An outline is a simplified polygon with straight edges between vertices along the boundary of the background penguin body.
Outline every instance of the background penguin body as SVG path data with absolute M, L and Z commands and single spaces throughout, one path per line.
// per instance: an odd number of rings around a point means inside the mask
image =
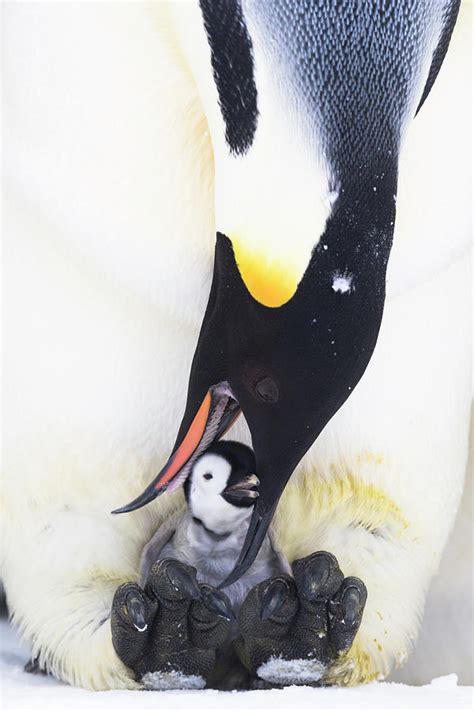
M 141 551 L 161 522 L 176 511 L 179 499 L 165 496 L 147 509 L 119 519 L 108 514 L 147 484 L 168 456 L 180 420 L 191 360 L 208 294 L 214 244 L 214 159 L 203 107 L 181 41 L 187 34 L 198 37 L 208 62 L 206 34 L 196 32 L 197 7 L 188 2 L 181 7 L 162 4 L 10 5 L 6 12 L 7 102 L 6 200 L 5 430 L 4 434 L 1 571 L 12 616 L 44 666 L 66 682 L 96 689 L 137 687 L 113 650 L 107 621 L 114 591 L 121 582 L 137 578 Z M 336 681 L 347 684 L 383 676 L 406 657 L 416 638 L 426 593 L 453 524 L 463 485 L 471 383 L 469 357 L 469 166 L 465 142 L 470 130 L 465 67 L 470 49 L 469 4 L 463 4 L 449 52 L 427 103 L 408 131 L 401 156 L 394 245 L 389 266 L 385 314 L 375 354 L 359 386 L 308 453 L 285 494 L 275 521 L 275 538 L 290 560 L 321 548 L 334 552 L 346 574 L 359 575 L 370 593 L 349 669 Z M 469 580 L 447 578 L 444 599 L 450 601 L 454 585 L 465 607 L 469 605 Z M 274 205 L 292 205 L 293 192 L 282 188 Z M 243 422 L 231 433 L 248 442 Z M 175 14 L 183 12 L 179 42 Z

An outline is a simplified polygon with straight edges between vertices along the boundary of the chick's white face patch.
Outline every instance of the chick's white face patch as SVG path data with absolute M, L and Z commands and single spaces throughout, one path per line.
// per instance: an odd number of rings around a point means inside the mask
M 191 497 L 195 498 L 202 496 L 206 498 L 210 497 L 219 496 L 226 487 L 231 471 L 231 466 L 229 462 L 222 457 L 215 454 L 204 454 L 195 465 L 191 474 Z
M 228 532 L 241 523 L 250 515 L 252 509 L 236 507 L 226 501 L 221 495 L 227 485 L 231 470 L 231 465 L 226 459 L 215 454 L 205 454 L 197 462 L 191 474 L 191 483 L 189 495 L 189 504 L 193 515 L 200 519 L 208 529 L 216 533 L 223 533 Z

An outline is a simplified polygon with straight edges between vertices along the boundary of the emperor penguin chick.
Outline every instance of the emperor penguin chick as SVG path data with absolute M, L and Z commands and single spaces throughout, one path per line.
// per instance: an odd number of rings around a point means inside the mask
M 223 581 L 234 567 L 244 541 L 252 511 L 258 497 L 259 480 L 255 472 L 255 458 L 251 448 L 235 441 L 219 441 L 207 449 L 205 453 L 196 460 L 184 485 L 187 510 L 179 519 L 163 524 L 144 548 L 141 562 L 140 581 L 143 585 L 154 562 L 160 558 L 172 558 L 196 567 L 198 580 L 216 587 Z M 225 592 L 230 599 L 236 613 L 250 589 L 260 582 L 289 569 L 285 560 L 273 547 L 270 533 L 266 537 L 257 558 L 247 572 L 237 581 L 225 588 Z

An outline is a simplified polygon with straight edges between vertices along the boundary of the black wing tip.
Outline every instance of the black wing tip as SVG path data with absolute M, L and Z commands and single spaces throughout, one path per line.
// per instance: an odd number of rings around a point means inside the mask
M 452 0 L 448 8 L 444 19 L 444 23 L 438 43 L 437 47 L 434 49 L 428 75 L 421 98 L 416 109 L 414 117 L 416 117 L 420 111 L 429 95 L 444 61 L 451 39 L 461 5 L 461 0 Z

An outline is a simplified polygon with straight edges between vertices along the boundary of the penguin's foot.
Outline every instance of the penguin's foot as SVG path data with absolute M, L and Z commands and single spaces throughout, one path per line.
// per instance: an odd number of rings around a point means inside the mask
M 292 565 L 294 579 L 284 574 L 261 582 L 250 591 L 240 610 L 239 617 L 239 636 L 235 643 L 241 660 L 253 675 L 264 681 L 277 686 L 291 685 L 322 685 L 326 674 L 332 666 L 351 646 L 360 624 L 367 595 L 365 584 L 355 576 L 345 578 L 332 554 L 322 551 L 296 561 Z
M 217 648 L 227 640 L 234 617 L 230 602 L 226 595 L 208 585 L 197 582 L 195 568 L 168 558 L 156 562 L 152 567 L 143 589 L 135 583 L 125 583 L 118 588 L 113 599 L 111 617 L 112 639 L 115 650 L 121 661 L 133 671 L 137 679 L 150 689 L 204 688 L 214 668 Z
M 46 675 L 49 673 L 40 666 L 38 657 L 29 660 L 24 666 L 24 672 L 34 674 Z

